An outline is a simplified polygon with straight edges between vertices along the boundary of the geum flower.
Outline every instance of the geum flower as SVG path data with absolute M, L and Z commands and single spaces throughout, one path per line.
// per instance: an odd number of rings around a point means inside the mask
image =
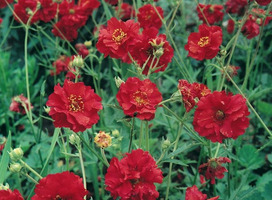
M 9 4 L 13 2 L 15 0 L 7 0 L 7 2 L 6 4 L 6 1 L 4 0 L 2 1 L 0 1 L 0 9 L 1 9 L 7 6 L 7 4 L 8 3 Z
M 127 153 L 125 157 L 119 161 L 115 156 L 111 161 L 110 165 L 105 176 L 105 180 L 106 190 L 110 192 L 112 197 L 115 199 L 120 196 L 122 200 L 143 200 L 147 199 L 150 200 L 154 200 L 158 198 L 159 194 L 156 190 L 154 183 L 162 183 L 163 178 L 161 170 L 157 167 L 156 162 L 148 152 L 141 149 L 133 150 L 131 153 Z
M 203 23 L 209 23 L 209 25 L 212 25 L 223 20 L 224 13 L 222 12 L 223 10 L 223 6 L 221 5 L 214 5 L 208 4 L 206 5 L 202 4 L 198 4 L 197 9 L 197 11 L 199 19 L 203 21 Z M 201 11 L 202 9 L 202 13 Z
M 250 113 L 246 104 L 246 99 L 239 94 L 234 95 L 231 93 L 226 94 L 225 90 L 220 92 L 216 91 L 204 97 L 203 97 L 198 101 L 196 110 L 194 115 L 193 124 L 195 131 L 201 136 L 205 137 L 213 142 L 217 142 L 222 143 L 222 139 L 231 138 L 235 139 L 239 136 L 245 133 L 245 129 L 249 126 L 249 118 L 247 117 Z
M 29 100 L 21 94 L 21 95 L 16 96 L 12 98 L 12 101 L 10 105 L 9 110 L 15 112 L 23 114 L 23 115 L 26 114 L 26 110 L 28 110 L 28 111 L 32 109 L 33 109 L 33 107 L 31 103 L 29 108 Z
M 89 86 L 85 86 L 83 82 L 74 83 L 66 79 L 62 88 L 59 84 L 54 87 L 54 92 L 50 95 L 46 104 L 50 109 L 49 115 L 53 118 L 54 122 L 53 122 L 55 127 L 65 127 L 69 128 L 75 132 L 84 131 L 88 128 L 91 128 L 93 124 L 97 123 L 99 119 L 98 111 L 102 109 L 101 98 L 96 94 L 95 94 L 93 89 Z
M 207 95 L 211 93 L 211 92 L 206 85 L 198 83 L 195 82 L 191 84 L 186 80 L 182 79 L 183 80 L 179 80 L 178 87 L 179 90 L 182 96 L 182 100 L 186 110 L 186 112 L 188 112 L 192 109 L 193 109 L 196 104 L 196 100 L 198 100 L 202 97 Z
M 207 195 L 202 193 L 203 192 L 199 191 L 196 185 L 191 186 L 193 187 L 189 187 L 186 189 L 185 200 L 216 200 L 220 197 L 218 196 L 207 199 Z
M 155 28 L 154 27 L 147 29 L 143 30 L 142 34 L 141 34 L 137 43 L 132 47 L 129 50 L 133 58 L 142 69 L 142 73 L 146 75 L 150 73 L 156 73 L 161 71 L 165 71 L 168 65 L 171 61 L 174 55 L 174 51 L 167 40 L 166 39 L 166 35 L 164 34 L 159 34 L 158 36 L 159 31 Z
M 106 28 L 100 29 L 99 37 L 96 46 L 99 52 L 104 53 L 104 57 L 107 57 L 108 55 L 112 58 L 121 59 L 123 62 L 130 63 L 132 62 L 128 55 L 128 50 L 130 46 L 134 46 L 137 40 L 139 32 L 139 24 L 134 22 L 134 20 L 129 20 L 125 22 L 124 22 L 113 17 L 106 23 L 108 24 Z
M 20 193 L 17 189 L 14 189 L 13 191 L 9 189 L 0 189 L 0 199 L 3 200 L 24 200 Z
M 231 163 L 231 161 L 229 158 L 225 157 L 219 157 L 217 158 L 212 158 L 208 160 L 208 163 L 201 164 L 198 169 L 199 173 L 205 172 L 204 173 L 204 175 L 206 179 L 211 180 L 211 184 L 215 184 L 215 178 L 222 179 L 224 176 L 224 172 L 228 172 L 228 170 L 224 167 L 221 165 L 224 163 Z
M 199 26 L 199 32 L 194 32 L 190 34 L 188 38 L 188 42 L 185 46 L 185 50 L 189 51 L 189 52 L 188 56 L 193 58 L 197 60 L 210 59 L 214 58 L 217 54 L 219 50 L 219 46 L 221 45 L 222 41 L 222 29 L 218 26 L 209 26 L 205 24 L 203 24 Z
M 65 172 L 53 174 L 50 174 L 45 177 L 39 181 L 34 190 L 35 194 L 31 199 L 32 200 L 84 200 L 84 198 L 88 193 L 88 192 L 84 187 L 82 180 L 80 177 L 71 172 L 65 171 Z
M 162 96 L 157 87 L 155 83 L 152 83 L 149 79 L 141 80 L 136 77 L 129 77 L 126 82 L 121 84 L 118 92 L 116 96 L 119 104 L 122 108 L 124 112 L 125 115 L 128 115 L 132 117 L 136 116 L 138 118 L 142 120 L 152 120 L 155 116 L 156 109 L 158 105 L 162 100 Z

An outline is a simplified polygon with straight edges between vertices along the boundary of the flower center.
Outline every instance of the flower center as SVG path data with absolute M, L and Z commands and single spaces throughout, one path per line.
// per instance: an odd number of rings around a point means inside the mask
M 58 195 L 53 199 L 56 200 L 62 200 L 62 198 Z
M 69 12 L 69 14 L 74 14 L 75 12 L 75 10 L 74 9 L 70 9 Z
M 76 112 L 83 111 L 84 109 L 84 103 L 82 97 L 80 96 L 75 95 L 71 94 L 68 98 L 69 102 L 69 111 Z
M 218 164 L 215 160 L 211 160 L 213 161 L 210 161 L 209 165 L 210 163 L 210 167 L 215 168 L 217 168 Z
M 221 121 L 222 120 L 225 118 L 225 115 L 223 111 L 219 110 L 218 110 L 215 115 L 215 117 L 216 119 Z
M 123 32 L 124 31 L 120 28 L 121 29 L 115 29 L 112 35 L 112 40 L 115 41 L 116 44 L 120 45 L 123 39 L 127 37 L 127 33 Z
M 146 105 L 148 102 L 148 98 L 146 93 L 144 92 L 138 91 L 133 94 L 133 98 L 137 104 L 139 106 Z
M 201 47 L 203 47 L 207 45 L 208 43 L 209 45 L 209 37 L 207 36 L 203 37 L 202 36 L 198 42 L 198 45 Z

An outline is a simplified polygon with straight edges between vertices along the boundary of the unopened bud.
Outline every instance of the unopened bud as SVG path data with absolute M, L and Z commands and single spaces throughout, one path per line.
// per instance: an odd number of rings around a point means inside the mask
M 119 137 L 120 134 L 118 130 L 116 129 L 112 131 L 112 135 L 115 137 Z
M 45 112 L 48 113 L 50 112 L 50 107 L 46 106 L 43 107 Z
M 30 8 L 26 8 L 26 13 L 31 16 L 34 14 L 32 10 Z
M 9 185 L 6 183 L 5 185 L 1 184 L 0 185 L 0 190 L 8 190 L 9 189 Z
M 80 68 L 83 68 L 84 66 L 84 61 L 81 55 L 76 55 L 78 56 L 75 56 L 72 62 L 72 66 Z
M 85 41 L 84 44 L 87 48 L 90 48 L 92 45 L 92 41 Z
M 262 19 L 261 18 L 257 18 L 256 21 L 257 24 L 261 25 L 262 23 Z
M 123 82 L 124 84 L 124 81 L 119 77 L 114 77 L 115 83 L 118 89 L 120 87 Z
M 221 56 L 225 56 L 227 53 L 227 51 L 225 50 L 220 50 L 220 54 Z
M 9 154 L 12 161 L 15 162 L 20 161 L 18 160 L 22 159 L 24 153 L 20 147 L 18 148 L 16 148 L 12 150 Z
M 154 55 L 156 58 L 160 58 L 164 53 L 164 49 L 162 48 L 157 49 L 154 53 Z
M 70 144 L 75 145 L 80 145 L 81 140 L 80 140 L 79 136 L 74 133 L 73 134 L 69 136 L 69 140 Z
M 13 173 L 19 173 L 22 167 L 20 163 L 12 163 L 11 165 L 10 163 L 9 171 Z
M 166 150 L 168 147 L 169 149 L 169 147 L 171 144 L 171 142 L 167 139 L 163 141 L 161 146 L 162 148 L 162 150 Z

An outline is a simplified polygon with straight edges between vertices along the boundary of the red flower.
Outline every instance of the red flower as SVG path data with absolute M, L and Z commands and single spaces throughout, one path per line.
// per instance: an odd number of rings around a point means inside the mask
M 227 72 L 230 76 L 231 77 L 237 76 L 238 72 L 237 71 L 241 68 L 238 66 L 234 66 L 230 65 L 225 68 Z M 229 82 L 231 80 L 227 77 L 226 77 Z M 222 76 L 224 72 L 222 70 Z
M 6 141 L 6 137 L 0 136 L 0 153 L 1 155 L 1 151 L 4 149 L 7 139 Z
M 229 13 L 237 13 L 239 15 L 243 15 L 245 8 L 248 4 L 248 1 L 246 0 L 228 0 L 225 5 L 226 5 L 227 9 L 226 7 L 226 12 Z
M 115 7 L 115 11 L 120 19 L 125 21 L 134 17 L 135 17 L 135 11 L 134 9 L 130 4 L 126 3 L 122 3 L 119 9 L 119 6 Z
M 27 110 L 29 110 L 33 108 L 32 103 L 29 109 L 29 104 L 28 104 L 29 102 L 27 98 L 22 95 L 24 94 L 21 94 L 21 95 L 13 97 L 9 109 L 11 111 L 23 114 L 23 115 L 27 113 L 26 112 L 24 106 L 25 106 Z
M 82 15 L 91 16 L 94 10 L 98 8 L 100 6 L 100 2 L 97 0 L 82 0 L 77 2 L 80 2 L 78 3 L 79 9 L 79 13 Z
M 129 47 L 134 45 L 138 37 L 139 29 L 139 24 L 134 22 L 133 20 L 129 20 L 125 22 L 121 21 L 122 20 L 118 21 L 116 18 L 112 17 L 108 22 L 108 24 L 107 28 L 103 29 L 100 30 L 98 41 L 96 45 L 97 48 L 99 52 L 104 53 L 105 57 L 109 55 L 113 58 L 122 59 L 123 63 L 124 62 L 132 63 L 129 57 L 128 56 L 128 51 Z
M 38 1 L 36 0 L 18 0 L 18 4 L 17 2 L 14 6 L 14 13 L 17 15 L 14 15 L 16 21 L 20 22 L 22 21 L 25 25 L 29 19 L 31 15 L 33 15 L 31 19 L 31 23 L 29 24 L 32 24 L 38 21 L 39 19 L 39 15 L 37 9 Z
M 244 36 L 246 36 L 247 39 L 251 39 L 257 36 L 258 34 L 259 36 L 260 28 L 258 24 L 257 24 L 255 20 L 251 19 L 248 19 L 243 26 L 241 30 L 241 31 Z
M 207 20 L 210 25 L 212 25 L 217 22 L 219 22 L 223 20 L 224 13 L 222 12 L 223 8 L 223 6 L 221 5 L 212 5 L 210 4 L 206 5 L 202 4 L 198 4 L 197 9 L 199 19 L 203 21 L 203 23 L 206 23 L 206 21 Z M 202 9 L 202 13 L 201 11 Z M 203 15 L 204 13 L 204 17 Z M 205 17 L 206 19 L 205 21 Z
M 3 20 L 4 19 L 0 18 L 0 26 L 2 24 Z
M 65 80 L 64 84 L 62 88 L 59 84 L 54 87 L 54 92 L 50 95 L 46 104 L 47 106 L 51 107 L 50 110 L 49 115 L 53 118 L 55 127 L 65 127 L 69 128 L 75 132 L 84 131 L 88 128 L 91 128 L 93 124 L 97 123 L 99 119 L 98 111 L 102 109 L 101 99 L 98 95 L 94 93 L 90 86 L 85 86 L 83 82 L 74 83 L 69 81 L 70 80 Z
M 227 31 L 230 35 L 231 34 L 233 33 L 235 26 L 235 22 L 231 19 L 228 20 Z
M 71 172 L 65 171 L 65 172 L 47 175 L 47 176 L 40 180 L 35 189 L 35 195 L 30 199 L 33 200 L 48 200 L 57 199 L 55 200 L 61 199 L 80 200 L 84 200 L 84 196 L 88 194 L 88 192 L 84 187 L 81 178 Z
M 114 5 L 118 4 L 118 0 L 105 0 L 105 2 L 110 3 L 108 4 Z
M 37 0 L 39 1 L 41 5 L 40 10 L 39 8 L 37 15 L 38 13 L 39 20 L 46 22 L 48 22 L 55 18 L 55 17 L 57 10 L 57 4 L 52 0 Z
M 265 6 L 269 4 L 270 2 L 271 4 L 271 0 L 256 0 L 256 2 L 260 5 Z
M 68 71 L 68 67 L 70 62 L 71 62 L 71 58 L 64 55 L 61 55 L 55 62 L 54 61 L 52 65 L 55 69 L 54 70 L 50 70 L 50 75 L 52 76 L 57 75 L 64 71 Z
M 161 170 L 157 166 L 155 161 L 152 157 L 148 152 L 141 149 L 133 150 L 131 153 L 127 153 L 125 157 L 120 161 L 115 157 L 111 160 L 110 165 L 105 176 L 105 184 L 107 185 L 106 190 L 111 191 L 111 196 L 115 199 L 119 196 L 123 200 L 144 200 L 142 199 L 154 200 L 158 198 L 159 194 L 156 190 L 154 183 L 162 183 L 163 178 Z
M 78 54 L 82 56 L 82 58 L 84 58 L 89 55 L 89 51 L 85 45 L 81 43 L 79 43 L 75 45 L 75 47 L 77 51 Z
M 265 10 L 258 8 L 254 8 L 251 10 L 252 14 L 248 16 L 250 17 L 249 18 L 256 21 L 257 22 L 258 20 L 258 24 L 261 26 L 263 22 L 263 17 L 265 16 L 266 12 Z M 271 18 L 272 13 L 271 11 L 269 12 L 270 16 L 267 16 L 265 21 L 264 25 L 266 25 L 271 21 L 272 17 Z
M 222 41 L 222 29 L 218 26 L 212 26 L 210 27 L 205 24 L 203 24 L 199 26 L 199 32 L 194 32 L 189 35 L 188 42 L 185 46 L 185 50 L 189 51 L 188 57 L 189 56 L 196 59 L 197 60 L 210 59 L 214 58 L 217 54 L 219 50 L 219 46 L 221 45 Z
M 205 163 L 199 166 L 199 173 L 203 172 L 204 170 L 205 174 L 205 178 L 209 180 L 211 180 L 211 184 L 215 184 L 215 177 L 219 179 L 222 179 L 224 176 L 224 172 L 228 172 L 228 170 L 224 167 L 221 165 L 224 163 L 231 163 L 231 160 L 226 157 L 220 157 L 216 158 L 212 158 L 208 160 L 208 163 Z
M 0 9 L 1 9 L 7 6 L 6 1 L 5 0 L 1 0 L 0 3 Z M 12 0 L 7 0 L 8 4 L 12 3 L 14 1 Z
M 5 190 L 0 190 L 0 199 L 3 200 L 24 200 L 19 191 L 16 189 L 13 191 L 9 189 Z
M 196 103 L 195 98 L 198 98 L 198 100 L 202 97 L 207 95 L 211 93 L 211 92 L 206 85 L 198 83 L 194 82 L 196 83 L 191 84 L 186 80 L 182 79 L 184 80 L 179 80 L 178 88 L 182 96 L 182 98 L 186 111 L 187 112 L 188 112 L 192 109 L 193 109 Z
M 155 72 L 164 71 L 168 65 L 171 61 L 173 56 L 174 56 L 174 51 L 167 40 L 166 39 L 166 35 L 163 34 L 157 35 L 159 31 L 156 28 L 152 27 L 152 28 L 144 30 L 139 40 L 130 50 L 130 52 L 133 58 L 137 61 L 138 64 L 142 69 L 144 66 L 143 73 L 147 75 L 149 72 Z
M 152 27 L 154 27 L 158 29 L 162 26 L 162 22 L 160 18 L 161 17 L 163 20 L 163 9 L 160 7 L 159 6 L 157 7 L 156 8 L 159 14 L 159 15 L 157 13 L 153 6 L 151 4 L 147 4 L 139 8 L 139 12 L 137 15 L 138 20 L 140 24 L 140 27 L 144 28 L 144 29 Z M 159 16 L 160 15 L 160 17 Z
M 152 83 L 149 79 L 146 79 L 142 81 L 136 77 L 129 77 L 126 82 L 121 84 L 120 88 L 116 96 L 119 104 L 123 109 L 125 115 L 128 115 L 132 117 L 136 114 L 136 117 L 142 120 L 152 120 L 155 116 L 156 109 L 158 105 L 162 100 L 162 96 L 157 87 L 156 84 Z
M 217 200 L 219 197 L 219 196 L 208 199 L 207 199 L 207 195 L 202 193 L 202 192 L 199 191 L 196 185 L 191 186 L 193 187 L 189 187 L 186 189 L 185 200 Z
M 204 136 L 205 137 L 213 142 L 218 142 L 222 143 L 222 139 L 231 138 L 236 139 L 240 135 L 244 134 L 245 130 L 249 125 L 249 120 L 247 116 L 250 114 L 246 104 L 246 100 L 240 94 L 234 95 L 231 93 L 226 94 L 225 90 L 220 92 L 216 91 L 213 93 L 201 98 L 197 104 L 193 122 L 194 129 L 198 132 L 200 136 Z

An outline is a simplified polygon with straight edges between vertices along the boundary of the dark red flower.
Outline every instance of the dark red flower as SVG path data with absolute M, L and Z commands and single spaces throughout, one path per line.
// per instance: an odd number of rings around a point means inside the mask
M 266 15 L 266 11 L 262 9 L 258 8 L 253 8 L 251 11 L 251 15 L 249 15 L 249 19 L 255 20 L 257 24 L 259 24 L 261 26 L 263 22 L 264 16 Z M 271 16 L 267 16 L 265 21 L 264 25 L 267 25 L 272 19 L 271 14 L 272 16 L 272 12 L 270 10 L 269 15 Z
M 69 128 L 75 132 L 84 131 L 88 128 L 91 128 L 93 124 L 97 123 L 99 119 L 98 111 L 102 109 L 101 99 L 98 95 L 94 93 L 93 89 L 89 86 L 85 86 L 83 82 L 74 83 L 66 79 L 62 88 L 59 84 L 54 87 L 54 92 L 49 97 L 46 105 L 50 107 L 49 115 L 53 118 L 54 122 L 53 122 L 55 127 L 65 127 Z
M 55 17 L 57 10 L 57 4 L 52 0 L 38 0 L 40 4 L 40 7 L 37 13 L 39 18 L 39 20 L 46 22 L 48 22 L 55 18 Z
M 196 59 L 197 60 L 210 59 L 214 58 L 217 54 L 219 50 L 219 46 L 221 45 L 222 41 L 222 29 L 218 26 L 210 26 L 210 27 L 205 24 L 203 24 L 199 26 L 199 32 L 194 32 L 189 35 L 188 42 L 185 46 L 185 50 L 189 51 L 189 52 L 188 56 Z
M 182 96 L 182 100 L 184 104 L 186 111 L 187 112 L 188 112 L 192 109 L 193 109 L 196 103 L 195 99 L 199 100 L 202 97 L 207 95 L 211 93 L 211 92 L 206 85 L 198 83 L 194 82 L 196 83 L 190 84 L 187 80 L 181 79 L 183 80 L 179 80 L 178 87 L 179 90 Z
M 242 34 L 245 36 L 246 36 L 247 39 L 251 39 L 257 36 L 258 34 L 259 36 L 260 31 L 260 27 L 256 22 L 256 21 L 252 19 L 248 19 L 243 26 L 241 30 Z
M 224 14 L 222 11 L 223 11 L 223 6 L 221 5 L 212 5 L 210 4 L 206 5 L 202 4 L 198 4 L 197 9 L 199 19 L 203 21 L 203 23 L 207 23 L 206 20 L 207 20 L 210 25 L 213 25 L 214 23 L 222 21 Z M 202 9 L 202 13 L 201 11 Z
M 225 90 L 220 92 L 216 91 L 206 96 L 201 98 L 197 104 L 197 107 L 194 116 L 193 124 L 194 128 L 199 135 L 205 137 L 213 142 L 218 142 L 222 143 L 222 139 L 231 138 L 235 139 L 240 135 L 244 134 L 245 130 L 249 125 L 249 120 L 247 116 L 250 114 L 248 108 L 246 104 L 246 100 L 239 94 L 234 95 L 231 93 L 226 94 Z
M 61 55 L 57 60 L 53 62 L 52 67 L 53 65 L 54 70 L 50 70 L 50 75 L 52 76 L 57 75 L 64 71 L 68 71 L 68 67 L 70 62 L 71 62 L 71 58 L 64 55 Z
M 20 193 L 17 189 L 13 189 L 15 190 L 13 191 L 9 189 L 5 190 L 0 190 L 0 199 L 3 200 L 24 200 Z
M 270 2 L 271 4 L 271 0 L 256 0 L 256 1 L 259 5 L 264 6 L 268 5 Z
M 230 35 L 231 34 L 233 33 L 235 26 L 235 22 L 231 19 L 228 20 L 227 31 Z
M 68 18 L 64 18 L 64 19 L 57 22 L 53 27 L 52 32 L 55 36 L 59 37 L 64 40 L 71 41 L 75 40 L 78 36 L 78 31 L 77 33 L 78 28 L 78 24 L 72 21 L 68 21 L 70 20 Z M 83 20 L 85 20 L 84 18 Z M 67 23 L 69 24 L 66 24 Z
M 104 53 L 105 57 L 109 55 L 110 57 L 120 59 L 124 62 L 131 63 L 131 61 L 128 55 L 128 51 L 129 47 L 134 45 L 136 42 L 138 37 L 139 31 L 139 24 L 134 22 L 133 20 L 129 20 L 125 22 L 124 22 L 113 17 L 109 21 L 108 19 L 108 24 L 107 28 L 103 29 L 100 30 L 98 41 L 96 45 L 97 48 L 99 52 Z
M 118 4 L 118 0 L 106 0 L 104 1 L 112 5 L 117 5 Z
M 31 15 L 32 16 L 30 24 L 32 24 L 38 21 L 39 19 L 39 15 L 37 10 L 38 2 L 37 0 L 18 0 L 18 4 L 17 2 L 14 6 L 14 16 L 16 21 L 21 22 L 21 20 L 24 24 L 28 24 L 27 23 L 29 19 Z
M 152 27 L 154 27 L 158 29 L 162 26 L 162 22 L 160 18 L 161 17 L 163 20 L 163 9 L 160 7 L 159 6 L 157 7 L 156 8 L 159 14 L 159 15 L 157 13 L 153 6 L 151 4 L 147 4 L 139 8 L 139 13 L 137 14 L 138 22 L 140 23 L 140 27 L 144 28 L 144 29 Z M 160 17 L 159 16 L 160 15 Z
M 53 174 L 50 174 L 45 177 L 39 181 L 35 188 L 35 195 L 30 199 L 33 200 L 50 200 L 54 199 L 59 200 L 63 199 L 72 200 L 84 200 L 84 196 L 88 194 L 88 192 L 84 187 L 82 181 L 82 179 L 78 176 L 71 172 L 65 171 L 65 172 Z
M 122 200 L 144 200 L 142 199 L 154 200 L 158 198 L 159 194 L 156 190 L 154 183 L 162 183 L 163 178 L 161 170 L 157 167 L 156 162 L 148 152 L 141 149 L 133 150 L 131 153 L 127 153 L 125 157 L 120 161 L 114 157 L 111 161 L 105 177 L 106 190 L 110 192 L 112 197 L 115 199 L 120 196 Z
M 230 76 L 231 77 L 237 76 L 238 72 L 237 71 L 241 68 L 238 66 L 234 66 L 230 65 L 226 67 L 225 68 L 227 72 Z M 231 80 L 227 77 L 226 77 L 229 82 Z M 222 71 L 221 73 L 223 74 L 225 72 Z
M 97 0 L 80 0 L 78 4 L 79 13 L 82 15 L 91 16 L 94 10 L 98 8 L 100 6 L 100 2 Z
M 224 167 L 221 165 L 224 163 L 231 163 L 231 160 L 226 157 L 220 157 L 216 158 L 212 158 L 208 160 L 208 163 L 205 163 L 199 166 L 198 170 L 200 174 L 201 173 L 204 172 L 205 178 L 211 181 L 211 184 L 215 184 L 215 178 L 222 179 L 224 176 L 224 172 L 228 172 L 228 170 Z
M 32 103 L 29 109 L 29 102 L 27 98 L 22 95 L 24 94 L 21 94 L 21 95 L 13 97 L 12 100 L 12 101 L 9 108 L 10 110 L 11 111 L 23 114 L 23 115 L 27 113 L 26 112 L 24 106 L 25 106 L 28 111 L 33 108 Z
M 89 55 L 89 51 L 85 45 L 81 43 L 79 43 L 75 45 L 75 47 L 77 51 L 78 54 L 82 56 L 82 58 L 84 58 Z
M 135 17 L 136 13 L 135 15 L 135 11 L 133 7 L 134 6 L 129 5 L 131 4 L 126 3 L 122 3 L 120 7 L 119 6 L 115 7 L 115 11 L 120 19 L 125 21 L 134 17 Z
M 193 187 L 189 187 L 186 189 L 185 200 L 216 200 L 220 197 L 218 196 L 214 197 L 209 199 L 207 199 L 207 195 L 202 193 L 202 192 L 199 191 L 196 185 L 191 186 Z
M 0 3 L 0 9 L 1 9 L 7 6 L 6 1 L 5 0 L 1 0 Z M 7 1 L 9 4 L 13 2 L 15 0 L 7 0 Z
M 239 15 L 243 15 L 244 11 L 245 11 L 245 7 L 248 5 L 248 1 L 246 0 L 228 0 L 225 5 L 227 7 L 226 10 L 227 13 L 237 13 Z
M 157 35 L 159 31 L 155 28 L 154 27 L 147 29 L 143 30 L 142 34 L 139 38 L 139 40 L 134 46 L 130 48 L 130 52 L 134 60 L 136 60 L 139 66 L 142 68 L 144 67 L 143 72 L 143 74 L 147 74 L 153 72 L 155 72 L 164 71 L 168 65 L 171 61 L 173 56 L 174 56 L 174 51 L 167 40 L 166 39 L 166 35 L 164 34 Z
M 128 115 L 132 117 L 136 115 L 136 117 L 142 120 L 152 120 L 155 116 L 156 109 L 158 105 L 162 100 L 162 96 L 157 87 L 156 84 L 152 83 L 149 79 L 141 80 L 136 77 L 129 77 L 126 82 L 121 84 L 120 88 L 116 96 L 119 104 L 123 109 L 125 115 Z
M 3 20 L 4 19 L 0 18 L 0 26 L 2 24 Z
M 1 156 L 1 152 L 4 148 L 7 140 L 6 141 L 6 137 L 0 136 L 0 154 Z

